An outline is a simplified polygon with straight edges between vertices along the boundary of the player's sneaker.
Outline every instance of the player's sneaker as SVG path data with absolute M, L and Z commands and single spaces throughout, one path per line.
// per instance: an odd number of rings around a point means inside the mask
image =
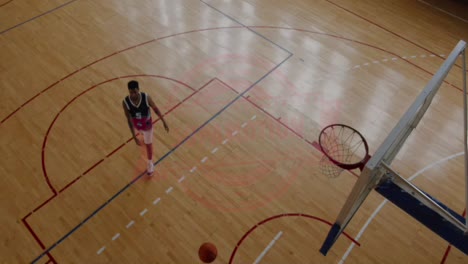
M 149 162 L 148 163 L 147 169 L 147 173 L 149 176 L 153 176 L 154 170 L 154 165 L 152 161 L 151 161 Z

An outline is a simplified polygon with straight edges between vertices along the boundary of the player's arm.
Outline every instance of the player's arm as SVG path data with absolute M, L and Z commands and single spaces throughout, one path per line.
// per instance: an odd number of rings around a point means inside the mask
M 134 128 L 133 127 L 133 123 L 132 123 L 130 114 L 126 106 L 125 102 L 122 102 L 122 104 L 126 118 L 127 118 L 128 125 L 130 129 L 132 136 L 135 141 L 137 145 L 140 145 L 140 143 L 135 134 Z
M 148 97 L 148 102 L 150 106 L 158 116 L 161 120 L 163 123 L 164 127 L 167 132 L 169 132 L 169 128 L 160 111 L 149 95 L 147 95 Z

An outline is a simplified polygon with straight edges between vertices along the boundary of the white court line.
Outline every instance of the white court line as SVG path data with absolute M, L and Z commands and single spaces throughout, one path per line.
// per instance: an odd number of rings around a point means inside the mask
M 127 229 L 134 225 L 135 223 L 133 220 L 129 222 L 126 226 Z
M 148 210 L 146 207 L 144 210 L 140 212 L 140 216 L 144 216 L 148 211 Z
M 261 263 L 260 262 L 266 254 L 276 242 L 282 235 L 283 233 L 284 232 L 280 231 L 269 244 L 262 252 L 257 258 L 254 263 L 255 264 Z
M 112 238 L 112 241 L 114 241 L 120 237 L 120 233 L 115 234 Z
M 355 238 L 355 241 L 358 241 L 364 232 L 367 228 L 370 223 L 380 211 L 383 207 L 388 201 L 386 198 L 377 208 L 372 214 L 361 229 Z M 348 248 L 339 263 L 340 264 L 344 263 L 344 262 L 351 252 L 354 247 L 354 243 L 352 243 Z
M 107 248 L 104 246 L 100 248 L 97 252 L 98 256 L 99 255 Z
M 414 174 L 414 175 L 409 178 L 408 177 L 408 181 L 412 181 L 426 171 L 434 167 L 439 165 L 444 162 L 448 161 L 454 158 L 464 155 L 464 152 L 460 152 L 455 154 L 454 154 L 438 161 L 434 163 L 428 165 Z M 388 201 L 386 198 L 376 209 L 369 218 L 359 232 L 354 241 L 358 241 L 371 222 L 375 217 L 381 210 L 383 207 Z M 355 243 L 352 243 L 341 259 L 339 263 L 340 264 L 344 263 L 344 262 L 351 252 L 354 247 Z
M 453 14 L 449 12 L 439 8 L 433 5 L 421 0 L 417 0 L 420 2 L 427 5 L 444 13 L 465 22 L 466 23 L 468 23 L 468 20 L 466 20 Z
M 155 205 L 159 203 L 161 199 L 159 197 L 153 201 L 153 205 Z M 183 175 L 183 177 L 184 177 L 184 176 Z
M 177 181 L 180 183 L 185 180 L 185 176 L 183 176 Z

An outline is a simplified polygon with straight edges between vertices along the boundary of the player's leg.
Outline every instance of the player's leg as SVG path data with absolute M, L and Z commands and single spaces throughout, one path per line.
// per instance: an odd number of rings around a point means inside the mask
M 141 131 L 141 134 L 142 132 L 144 138 L 144 142 L 146 149 L 148 162 L 147 169 L 147 174 L 151 176 L 153 176 L 152 175 L 154 171 L 154 166 L 152 158 L 153 154 L 153 147 L 152 142 L 153 128 L 150 129 L 145 131 Z

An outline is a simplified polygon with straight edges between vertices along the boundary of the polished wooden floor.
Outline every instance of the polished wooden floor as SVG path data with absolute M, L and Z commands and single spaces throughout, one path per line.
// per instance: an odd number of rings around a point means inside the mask
M 0 0 L 0 182 L 1 263 L 200 263 L 197 253 L 201 243 L 211 242 L 218 248 L 218 263 L 468 263 L 468 257 L 375 193 L 371 194 L 346 230 L 325 258 L 318 250 L 357 178 L 346 171 L 338 179 L 322 175 L 319 164 L 321 154 L 314 146 L 321 128 L 331 123 L 346 123 L 361 131 L 374 151 L 460 39 L 468 40 L 468 23 L 420 1 L 320 0 L 315 1 L 223 0 L 145 0 L 125 1 L 53 0 Z M 397 171 L 462 215 L 464 209 L 463 128 L 462 73 L 460 60 L 447 79 L 421 123 L 393 163 Z M 127 95 L 126 82 L 135 78 L 161 109 L 170 127 L 169 133 L 156 121 L 154 139 L 157 164 L 155 177 L 140 176 L 145 170 L 145 152 L 132 141 L 120 102 Z

